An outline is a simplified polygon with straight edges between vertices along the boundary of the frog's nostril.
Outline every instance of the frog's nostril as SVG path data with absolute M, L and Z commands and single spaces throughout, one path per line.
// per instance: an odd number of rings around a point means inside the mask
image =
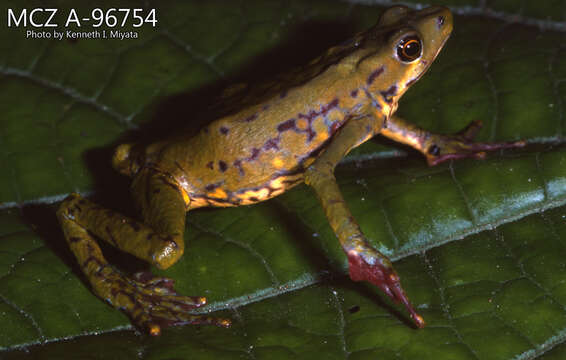
M 445 21 L 445 17 L 443 16 L 438 16 L 437 19 L 437 24 L 438 28 L 440 28 L 444 25 Z

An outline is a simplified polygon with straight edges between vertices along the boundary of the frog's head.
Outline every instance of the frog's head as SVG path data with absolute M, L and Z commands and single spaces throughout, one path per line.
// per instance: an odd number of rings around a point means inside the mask
M 386 10 L 376 25 L 354 39 L 359 50 L 356 65 L 357 72 L 365 75 L 364 81 L 369 92 L 375 96 L 380 96 L 387 103 L 391 104 L 394 112 L 398 99 L 409 87 L 425 73 L 438 54 L 449 37 L 453 28 L 452 15 L 449 9 L 440 6 L 430 7 L 416 12 L 404 6 L 395 6 Z

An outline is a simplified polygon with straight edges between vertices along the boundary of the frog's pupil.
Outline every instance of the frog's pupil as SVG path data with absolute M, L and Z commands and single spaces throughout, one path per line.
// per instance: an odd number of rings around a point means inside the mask
M 428 150 L 428 153 L 433 156 L 438 156 L 440 153 L 440 148 L 436 145 L 434 144 L 430 146 Z
M 414 40 L 412 40 L 408 43 L 407 43 L 404 49 L 406 55 L 407 55 L 410 57 L 414 57 L 419 54 L 420 48 L 419 43 Z
M 420 56 L 421 52 L 421 44 L 419 39 L 415 36 L 409 36 L 401 41 L 398 46 L 398 50 L 397 50 L 399 58 L 403 61 L 412 61 L 416 59 Z

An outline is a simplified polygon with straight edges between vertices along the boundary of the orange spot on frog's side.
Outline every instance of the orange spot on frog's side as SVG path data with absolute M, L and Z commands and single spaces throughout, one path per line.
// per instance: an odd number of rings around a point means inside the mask
M 309 124 L 307 120 L 305 119 L 298 119 L 296 122 L 296 128 L 303 131 L 307 129 L 309 126 Z
M 275 168 L 279 169 L 283 167 L 284 166 L 284 162 L 281 158 L 277 157 L 272 160 L 272 164 Z
M 217 188 L 212 192 L 208 193 L 207 195 L 212 198 L 223 199 L 227 198 L 227 193 L 221 188 Z
M 187 205 L 185 206 L 189 206 L 190 202 L 190 198 L 187 193 L 183 188 L 180 188 L 184 203 Z
M 269 190 L 266 188 L 260 188 L 262 189 L 254 190 L 249 190 L 240 195 L 241 200 L 242 199 L 248 199 L 254 202 L 261 201 L 267 199 L 269 195 Z
M 323 132 L 319 132 L 317 136 L 317 142 L 323 142 L 328 139 L 329 135 L 327 133 Z
M 279 176 L 271 181 L 269 184 L 270 187 L 274 189 L 279 189 L 283 187 L 284 186 L 284 182 L 287 178 L 284 176 Z

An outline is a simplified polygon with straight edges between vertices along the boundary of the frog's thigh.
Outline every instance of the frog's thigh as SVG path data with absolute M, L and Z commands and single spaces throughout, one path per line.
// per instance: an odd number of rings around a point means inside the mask
M 179 190 L 163 182 L 160 175 L 152 171 L 142 170 L 136 178 L 132 187 L 138 201 L 142 207 L 142 212 L 147 223 L 137 221 L 112 210 L 106 209 L 75 194 L 66 199 L 58 209 L 58 216 L 65 230 L 78 227 L 86 231 L 83 239 L 91 233 L 112 245 L 141 259 L 151 262 L 161 268 L 166 268 L 175 263 L 183 253 L 184 246 L 183 235 L 185 220 L 185 204 Z M 89 248 L 95 248 L 99 252 L 97 244 L 89 241 L 89 245 L 83 245 Z M 72 244 L 71 237 L 66 236 L 67 240 Z M 151 210 L 147 206 L 159 206 Z M 142 196 L 146 198 L 143 202 L 139 200 Z M 147 191 L 142 194 L 136 192 Z
M 142 237 L 131 243 L 134 248 L 144 242 L 149 242 L 152 261 L 161 268 L 167 268 L 176 262 L 182 255 L 184 251 L 184 234 L 187 209 L 190 199 L 184 199 L 180 189 L 170 177 L 150 169 L 143 169 L 134 180 L 132 186 L 132 196 L 137 206 L 140 210 L 145 224 L 155 231 L 144 238 Z

